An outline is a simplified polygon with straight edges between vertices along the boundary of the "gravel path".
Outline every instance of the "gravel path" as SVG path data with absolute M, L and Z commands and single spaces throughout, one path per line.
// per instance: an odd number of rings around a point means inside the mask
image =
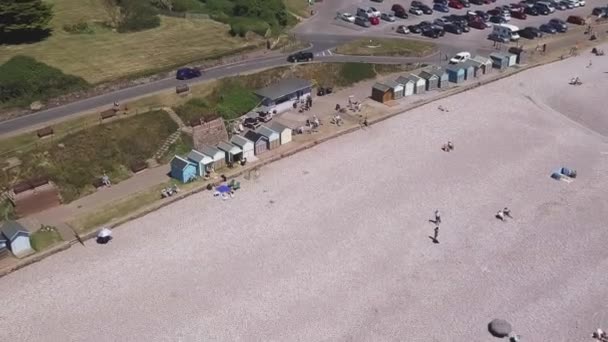
M 495 316 L 509 320 L 523 341 L 587 341 L 590 333 L 599 326 L 608 329 L 608 272 L 608 233 L 601 213 L 608 212 L 607 192 L 608 143 L 599 133 L 608 129 L 605 118 L 595 115 L 605 107 L 600 103 L 586 103 L 578 123 L 552 109 L 574 107 L 586 94 L 562 96 L 575 88 L 561 85 L 588 62 L 588 56 L 547 66 L 412 111 L 362 131 L 347 135 L 264 168 L 257 181 L 243 181 L 243 188 L 232 201 L 215 200 L 207 191 L 125 225 L 115 232 L 116 239 L 106 246 L 76 247 L 0 279 L 0 340 L 27 341 L 494 341 L 485 328 Z M 562 165 L 577 168 L 580 177 L 570 184 L 549 179 L 551 170 Z M 428 221 L 437 207 L 443 212 L 438 244 L 430 243 L 434 225 Z M 492 216 L 505 205 L 510 207 L 515 218 L 503 224 Z M 446 154 L 439 149 L 448 139 L 454 141 L 455 151 Z M 595 60 L 593 67 L 608 69 L 608 57 Z M 583 86 L 598 89 L 591 84 L 592 77 L 582 73 Z M 450 109 L 449 114 L 436 110 L 438 104 Z M 557 97 L 562 102 L 546 104 Z

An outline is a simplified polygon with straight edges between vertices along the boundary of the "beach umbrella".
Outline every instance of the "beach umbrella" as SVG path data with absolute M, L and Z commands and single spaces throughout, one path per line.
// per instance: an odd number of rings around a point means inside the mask
M 106 238 L 111 236 L 112 235 L 112 231 L 110 229 L 106 228 L 102 228 L 98 233 L 97 236 L 99 238 Z
M 488 328 L 489 332 L 494 336 L 496 337 L 503 338 L 509 335 L 512 331 L 512 327 L 510 323 L 505 320 L 501 319 L 494 319 L 489 323 Z
M 221 193 L 226 193 L 231 191 L 231 188 L 227 185 L 222 185 L 217 187 L 216 186 L 216 191 L 220 192 Z

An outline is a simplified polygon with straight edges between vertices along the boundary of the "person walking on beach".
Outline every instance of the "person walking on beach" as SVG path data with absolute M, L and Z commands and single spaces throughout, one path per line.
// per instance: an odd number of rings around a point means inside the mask
M 439 210 L 436 210 L 434 214 L 435 214 L 435 222 L 436 224 L 440 224 L 441 222 L 441 218 Z
M 510 209 L 507 207 L 506 207 L 501 211 L 505 214 L 504 215 L 510 218 L 512 218 Z
M 432 241 L 433 239 L 433 243 L 439 243 L 438 238 L 439 232 L 439 228 L 437 225 L 434 229 L 434 235 Z
M 499 210 L 496 215 L 496 219 L 497 218 L 504 222 L 505 220 L 504 214 L 503 210 Z

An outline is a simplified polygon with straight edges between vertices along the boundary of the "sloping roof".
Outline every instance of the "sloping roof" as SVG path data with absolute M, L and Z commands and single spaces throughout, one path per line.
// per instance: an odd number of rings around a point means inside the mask
M 193 128 L 193 140 L 195 149 L 200 151 L 202 146 L 208 145 L 209 146 L 213 146 L 217 145 L 221 141 L 228 140 L 229 138 L 223 119 L 219 118 L 207 122 Z
M 464 73 L 464 66 L 459 63 L 460 64 L 450 65 L 445 69 L 449 72 L 459 72 L 461 69 Z
M 263 139 L 267 140 L 267 138 L 266 138 L 260 134 L 254 131 L 250 130 L 243 136 L 247 139 L 255 143 L 257 143 L 259 140 Z
M 419 76 L 425 79 L 438 78 L 439 78 L 439 75 L 436 74 L 429 71 L 424 70 L 419 73 Z
M 265 88 L 257 90 L 254 93 L 262 97 L 272 99 L 274 100 L 293 93 L 306 88 L 312 87 L 311 81 L 302 79 L 294 78 L 292 79 L 286 79 Z
M 375 89 L 379 90 L 383 92 L 387 92 L 390 91 L 391 88 L 388 86 L 382 83 L 376 83 L 375 85 L 374 83 L 373 89 Z
M 422 78 L 418 76 L 413 74 L 408 74 L 410 75 L 406 76 L 408 78 L 412 80 L 412 81 L 417 83 L 418 82 L 421 80 L 423 80 Z
M 275 131 L 280 133 L 286 130 L 291 130 L 291 128 L 280 123 L 275 121 L 272 121 L 269 127 Z
M 471 60 L 484 64 L 490 64 L 492 63 L 490 59 L 483 56 L 477 55 L 473 57 L 472 56 Z
M 442 77 L 447 74 L 447 71 L 444 69 L 440 67 L 433 67 L 428 70 L 429 73 L 436 75 L 441 78 Z
M 223 152 L 216 148 L 211 146 L 205 145 L 200 148 L 199 151 L 205 155 L 210 156 L 208 157 L 214 158 L 217 153 L 219 153 Z
M 241 148 L 238 147 L 228 142 L 224 141 L 222 141 L 217 145 L 218 149 L 222 150 L 233 155 L 237 154 L 242 152 Z
M 187 166 L 191 164 L 185 159 L 181 157 L 176 155 L 171 161 L 171 163 L 170 163 L 172 168 L 176 168 L 182 170 L 186 168 Z
M 245 146 L 248 143 L 253 143 L 253 142 L 239 135 L 233 135 L 230 141 L 231 143 L 241 147 Z
M 494 52 L 490 54 L 490 58 L 494 58 L 503 59 L 508 58 L 514 54 L 498 52 Z
M 405 85 L 405 84 L 410 83 L 415 83 L 416 81 L 404 76 L 399 76 L 395 81 L 398 83 Z
M 461 64 L 463 68 L 468 68 L 466 69 L 473 67 L 473 68 L 477 66 L 478 65 L 474 62 L 468 60 L 466 61 L 465 61 L 461 63 L 459 64 Z
M 187 156 L 187 158 L 197 163 L 208 164 L 214 161 L 213 160 L 212 158 L 196 150 L 191 150 L 191 151 Z
M 385 85 L 388 86 L 393 89 L 399 87 L 403 87 L 403 84 L 400 83 L 395 81 L 389 80 L 384 82 Z
M 270 139 L 271 136 L 276 135 L 278 139 L 279 135 L 279 133 L 263 125 L 256 130 L 256 132 Z
M 22 226 L 22 225 L 15 221 L 6 221 L 2 226 L 1 230 L 3 235 L 8 241 L 13 242 L 19 235 L 23 235 L 28 236 L 30 235 L 29 231 Z

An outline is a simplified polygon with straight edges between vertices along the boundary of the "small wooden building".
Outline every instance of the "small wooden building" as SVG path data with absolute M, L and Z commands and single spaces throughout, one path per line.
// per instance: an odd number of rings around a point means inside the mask
M 197 167 L 195 163 L 191 162 L 186 159 L 179 156 L 176 156 L 171 160 L 170 167 L 171 168 L 170 173 L 171 177 L 178 180 L 183 183 L 186 183 L 196 178 L 197 174 Z
M 422 78 L 416 75 L 412 74 L 411 74 L 407 76 L 406 76 L 414 82 L 414 94 L 421 94 L 425 92 L 426 88 L 426 81 Z
M 254 143 L 251 141 L 242 136 L 238 135 L 233 135 L 230 141 L 232 144 L 238 147 L 242 150 L 244 159 L 249 159 L 254 157 L 255 156 L 254 147 Z
M 0 229 L 1 233 L 4 237 L 9 248 L 14 255 L 19 258 L 24 257 L 34 252 L 31 246 L 30 241 L 30 232 L 26 229 L 19 223 L 15 221 L 6 221 Z
M 292 129 L 276 121 L 274 121 L 270 124 L 270 128 L 276 132 L 278 132 L 280 137 L 280 144 L 283 145 L 288 143 L 292 141 L 292 136 L 293 132 Z
M 394 81 L 401 84 L 402 84 L 404 88 L 404 97 L 410 96 L 414 94 L 415 82 L 415 81 L 404 76 L 400 76 Z
M 213 167 L 216 171 L 217 170 L 225 166 L 226 164 L 226 159 L 225 152 L 215 147 L 204 145 L 198 151 L 212 159 L 213 159 Z
M 426 90 L 429 91 L 434 90 L 439 88 L 439 76 L 430 72 L 431 71 L 429 71 L 424 70 L 419 73 L 419 76 L 425 80 L 426 84 Z
M 465 76 L 465 80 L 471 80 L 475 78 L 476 77 L 475 72 L 475 68 L 474 64 L 468 61 L 467 61 L 460 63 L 460 65 L 464 70 L 465 72 L 464 78 Z
M 393 94 L 391 88 L 387 85 L 378 82 L 372 87 L 372 91 L 371 98 L 376 101 L 381 103 L 385 103 L 391 100 L 393 100 Z
M 475 56 L 470 59 L 473 63 L 477 63 L 479 68 L 478 75 L 481 75 L 489 73 L 492 69 L 492 60 L 488 58 L 482 56 L 476 55 L 478 56 Z
M 439 80 L 438 84 L 438 88 L 445 88 L 449 87 L 449 76 L 446 70 L 440 67 L 434 66 L 429 69 L 429 72 L 438 76 Z
M 527 54 L 525 50 L 523 48 L 519 47 L 512 47 L 510 48 L 509 48 L 508 52 L 515 55 L 516 59 L 515 63 L 520 64 L 525 64 L 527 61 Z
M 256 156 L 264 153 L 268 151 L 268 139 L 260 134 L 254 131 L 249 130 L 244 136 L 244 137 L 252 142 L 254 146 L 254 152 Z
M 498 52 L 494 52 L 489 55 L 492 62 L 493 67 L 498 69 L 501 70 L 508 68 L 509 64 L 509 59 L 510 57 L 505 54 Z
M 273 130 L 266 126 L 262 125 L 255 131 L 268 139 L 268 146 L 269 150 L 272 150 L 277 148 L 281 145 L 280 142 L 280 137 L 279 133 Z
M 464 82 L 465 78 L 465 70 L 460 64 L 457 64 L 453 65 L 449 65 L 446 69 L 449 79 L 450 82 L 458 84 Z
M 206 175 L 206 173 L 213 171 L 213 159 L 210 157 L 198 151 L 193 149 L 187 156 L 188 161 L 195 164 L 197 172 L 197 176 L 202 177 Z
M 228 142 L 224 141 L 218 143 L 217 148 L 222 151 L 223 151 L 225 155 L 225 159 L 227 163 L 233 163 L 238 162 L 243 159 L 243 154 L 242 150 L 238 147 Z
M 393 94 L 393 99 L 399 99 L 403 97 L 404 95 L 404 88 L 402 84 L 398 82 L 390 80 L 384 82 L 384 84 L 390 87 Z

